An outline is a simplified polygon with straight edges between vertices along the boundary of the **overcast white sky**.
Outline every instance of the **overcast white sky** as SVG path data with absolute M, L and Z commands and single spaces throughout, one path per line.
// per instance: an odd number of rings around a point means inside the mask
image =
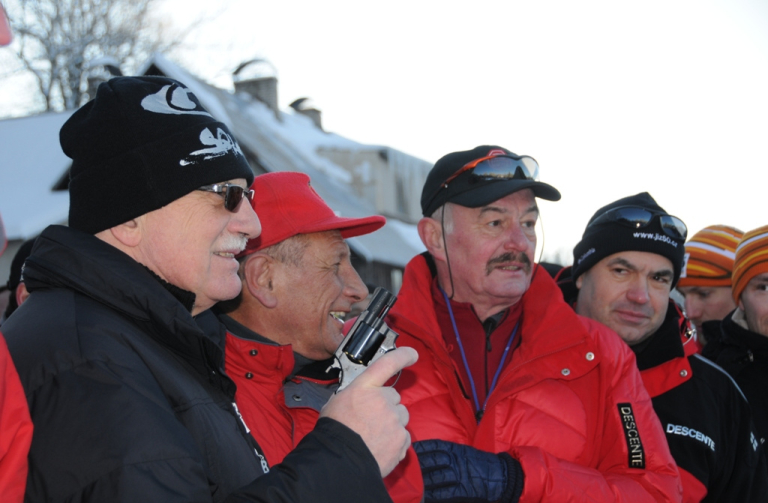
M 564 194 L 560 203 L 541 203 L 546 235 L 546 255 L 573 248 L 592 212 L 613 199 L 648 190 L 667 211 L 684 219 L 692 233 L 709 224 L 722 223 L 748 230 L 768 223 L 765 197 L 768 174 L 768 0 L 521 1 L 358 1 L 165 0 L 164 17 L 180 25 L 202 15 L 218 13 L 215 20 L 189 36 L 195 50 L 183 53 L 183 63 L 196 74 L 225 88 L 229 85 L 229 73 L 242 61 L 256 57 L 268 58 L 277 69 L 280 105 L 285 107 L 296 98 L 308 95 L 323 112 L 324 128 L 360 142 L 387 145 L 433 162 L 446 153 L 489 142 L 538 159 L 544 179 Z
M 298 97 L 309 96 L 322 111 L 325 128 L 360 142 L 385 144 L 433 162 L 446 153 L 490 142 L 536 158 L 542 167 L 542 179 L 556 186 L 564 195 L 560 203 L 542 203 L 547 255 L 573 248 L 594 210 L 620 197 L 648 190 L 667 211 L 684 219 L 692 233 L 710 224 L 724 223 L 748 230 L 768 223 L 766 207 L 768 160 L 768 4 L 765 0 L 527 1 L 390 1 L 386 2 L 334 1 L 289 2 L 229 0 L 215 21 L 191 39 L 199 49 L 185 61 L 200 75 L 226 87 L 229 72 L 238 62 L 255 57 L 268 58 L 278 71 L 280 104 L 285 106 Z M 166 0 L 178 20 L 205 12 L 207 2 Z

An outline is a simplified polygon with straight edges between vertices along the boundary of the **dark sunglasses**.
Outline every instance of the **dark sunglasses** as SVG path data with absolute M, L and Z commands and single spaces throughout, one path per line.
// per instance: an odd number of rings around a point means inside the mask
M 442 189 L 447 188 L 450 183 L 463 173 L 472 169 L 472 174 L 471 181 L 485 180 L 484 181 L 517 179 L 532 180 L 538 180 L 539 170 L 539 166 L 535 159 L 529 156 L 522 156 L 518 158 L 507 156 L 486 156 L 474 160 L 467 163 L 446 179 L 437 189 L 429 199 L 430 203 L 434 200 Z
M 217 193 L 224 198 L 224 205 L 227 210 L 231 212 L 236 212 L 244 196 L 252 203 L 254 195 L 254 191 L 245 189 L 244 187 L 234 184 L 226 183 L 221 184 L 215 184 L 202 186 L 197 189 L 198 190 Z
M 629 206 L 625 206 L 612 209 L 601 215 L 592 222 L 588 224 L 587 228 L 611 222 L 615 222 L 628 227 L 635 228 L 642 228 L 647 226 L 652 222 L 654 218 L 658 217 L 664 233 L 673 238 L 685 241 L 687 237 L 687 226 L 677 217 L 661 213 L 652 212 L 644 208 Z

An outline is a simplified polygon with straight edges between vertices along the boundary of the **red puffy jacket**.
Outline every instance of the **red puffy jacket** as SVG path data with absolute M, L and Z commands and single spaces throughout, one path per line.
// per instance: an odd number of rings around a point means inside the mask
M 251 429 L 251 433 L 263 451 L 271 467 L 277 464 L 313 429 L 318 419 L 320 410 L 338 386 L 338 379 L 321 380 L 300 376 L 291 376 L 296 362 L 290 345 L 273 345 L 239 337 L 227 332 L 225 356 L 226 372 L 237 386 L 235 400 L 245 422 Z M 409 449 L 401 468 L 384 480 L 390 488 L 394 479 L 401 476 L 399 497 L 392 496 L 397 503 L 417 503 L 421 501 L 423 486 L 420 469 L 413 449 Z
M 562 298 L 560 291 L 548 274 L 536 273 L 528 292 L 523 296 L 521 342 L 491 395 L 480 423 L 476 423 L 471 402 L 462 392 L 456 376 L 457 371 L 440 334 L 431 296 L 432 276 L 424 256 L 417 256 L 406 267 L 403 284 L 388 320 L 389 326 L 400 334 L 397 345 L 414 347 L 420 354 L 417 364 L 404 369 L 396 386 L 410 414 L 409 430 L 414 441 L 437 438 L 467 444 L 491 452 L 507 452 L 520 461 L 525 477 L 520 503 L 547 501 L 642 502 L 681 501 L 681 485 L 676 465 L 669 451 L 663 431 L 637 369 L 633 353 L 614 332 L 600 324 L 577 316 Z M 390 485 L 390 495 L 413 490 L 413 481 L 403 474 L 414 460 L 409 458 L 397 468 L 401 476 Z
M 273 345 L 242 338 L 227 332 L 225 348 L 225 370 L 237 387 L 235 399 L 241 414 L 271 466 L 281 462 L 286 455 L 314 428 L 319 416 L 319 411 L 334 391 L 337 380 L 315 381 L 294 377 L 288 381 L 296 365 L 291 345 Z M 299 393 L 298 388 L 318 387 L 315 392 Z M 297 393 L 285 392 L 290 385 L 297 388 Z M 320 392 L 323 388 L 328 388 L 327 392 Z
M 22 503 L 26 485 L 28 468 L 27 457 L 32 437 L 33 428 L 29 413 L 27 401 L 14 365 L 11 359 L 4 339 L 0 335 L 0 494 L 3 502 L 14 503 Z

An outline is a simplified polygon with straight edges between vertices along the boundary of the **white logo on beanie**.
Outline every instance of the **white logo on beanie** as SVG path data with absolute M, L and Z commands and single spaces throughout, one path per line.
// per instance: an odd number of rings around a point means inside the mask
M 230 135 L 221 128 L 217 128 L 217 135 L 214 137 L 213 133 L 206 127 L 201 133 L 199 138 L 202 144 L 210 146 L 210 148 L 201 149 L 190 153 L 189 156 L 203 156 L 201 160 L 207 160 L 227 154 L 231 151 L 235 154 L 243 155 L 239 146 Z M 184 166 L 196 163 L 198 159 L 192 159 L 189 158 L 180 160 L 180 165 Z
M 579 265 L 588 257 L 596 252 L 595 248 L 590 248 L 589 250 L 585 252 L 582 256 L 578 258 L 577 263 L 577 265 Z
M 157 93 L 147 96 L 142 100 L 141 105 L 145 110 L 156 113 L 179 115 L 203 115 L 213 118 L 206 110 L 197 110 L 198 106 L 195 102 L 189 99 L 188 94 L 192 94 L 190 90 L 174 84 L 163 86 Z M 169 89 L 174 88 L 171 92 L 169 98 Z
M 648 239 L 656 241 L 661 241 L 664 243 L 672 245 L 675 249 L 679 244 L 668 236 L 655 233 L 645 233 L 637 232 L 633 234 L 633 238 Z

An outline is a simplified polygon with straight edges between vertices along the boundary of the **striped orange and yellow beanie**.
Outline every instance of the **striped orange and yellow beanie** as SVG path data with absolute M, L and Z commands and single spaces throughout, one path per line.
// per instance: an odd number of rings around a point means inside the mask
M 678 286 L 683 287 L 695 286 L 704 287 L 730 287 L 736 249 L 743 235 L 743 231 L 724 225 L 713 225 L 705 228 L 696 233 L 685 245 L 685 265 Z
M 732 280 L 733 297 L 736 302 L 738 302 L 743 291 L 750 280 L 757 275 L 768 272 L 768 225 L 746 232 L 737 248 Z

